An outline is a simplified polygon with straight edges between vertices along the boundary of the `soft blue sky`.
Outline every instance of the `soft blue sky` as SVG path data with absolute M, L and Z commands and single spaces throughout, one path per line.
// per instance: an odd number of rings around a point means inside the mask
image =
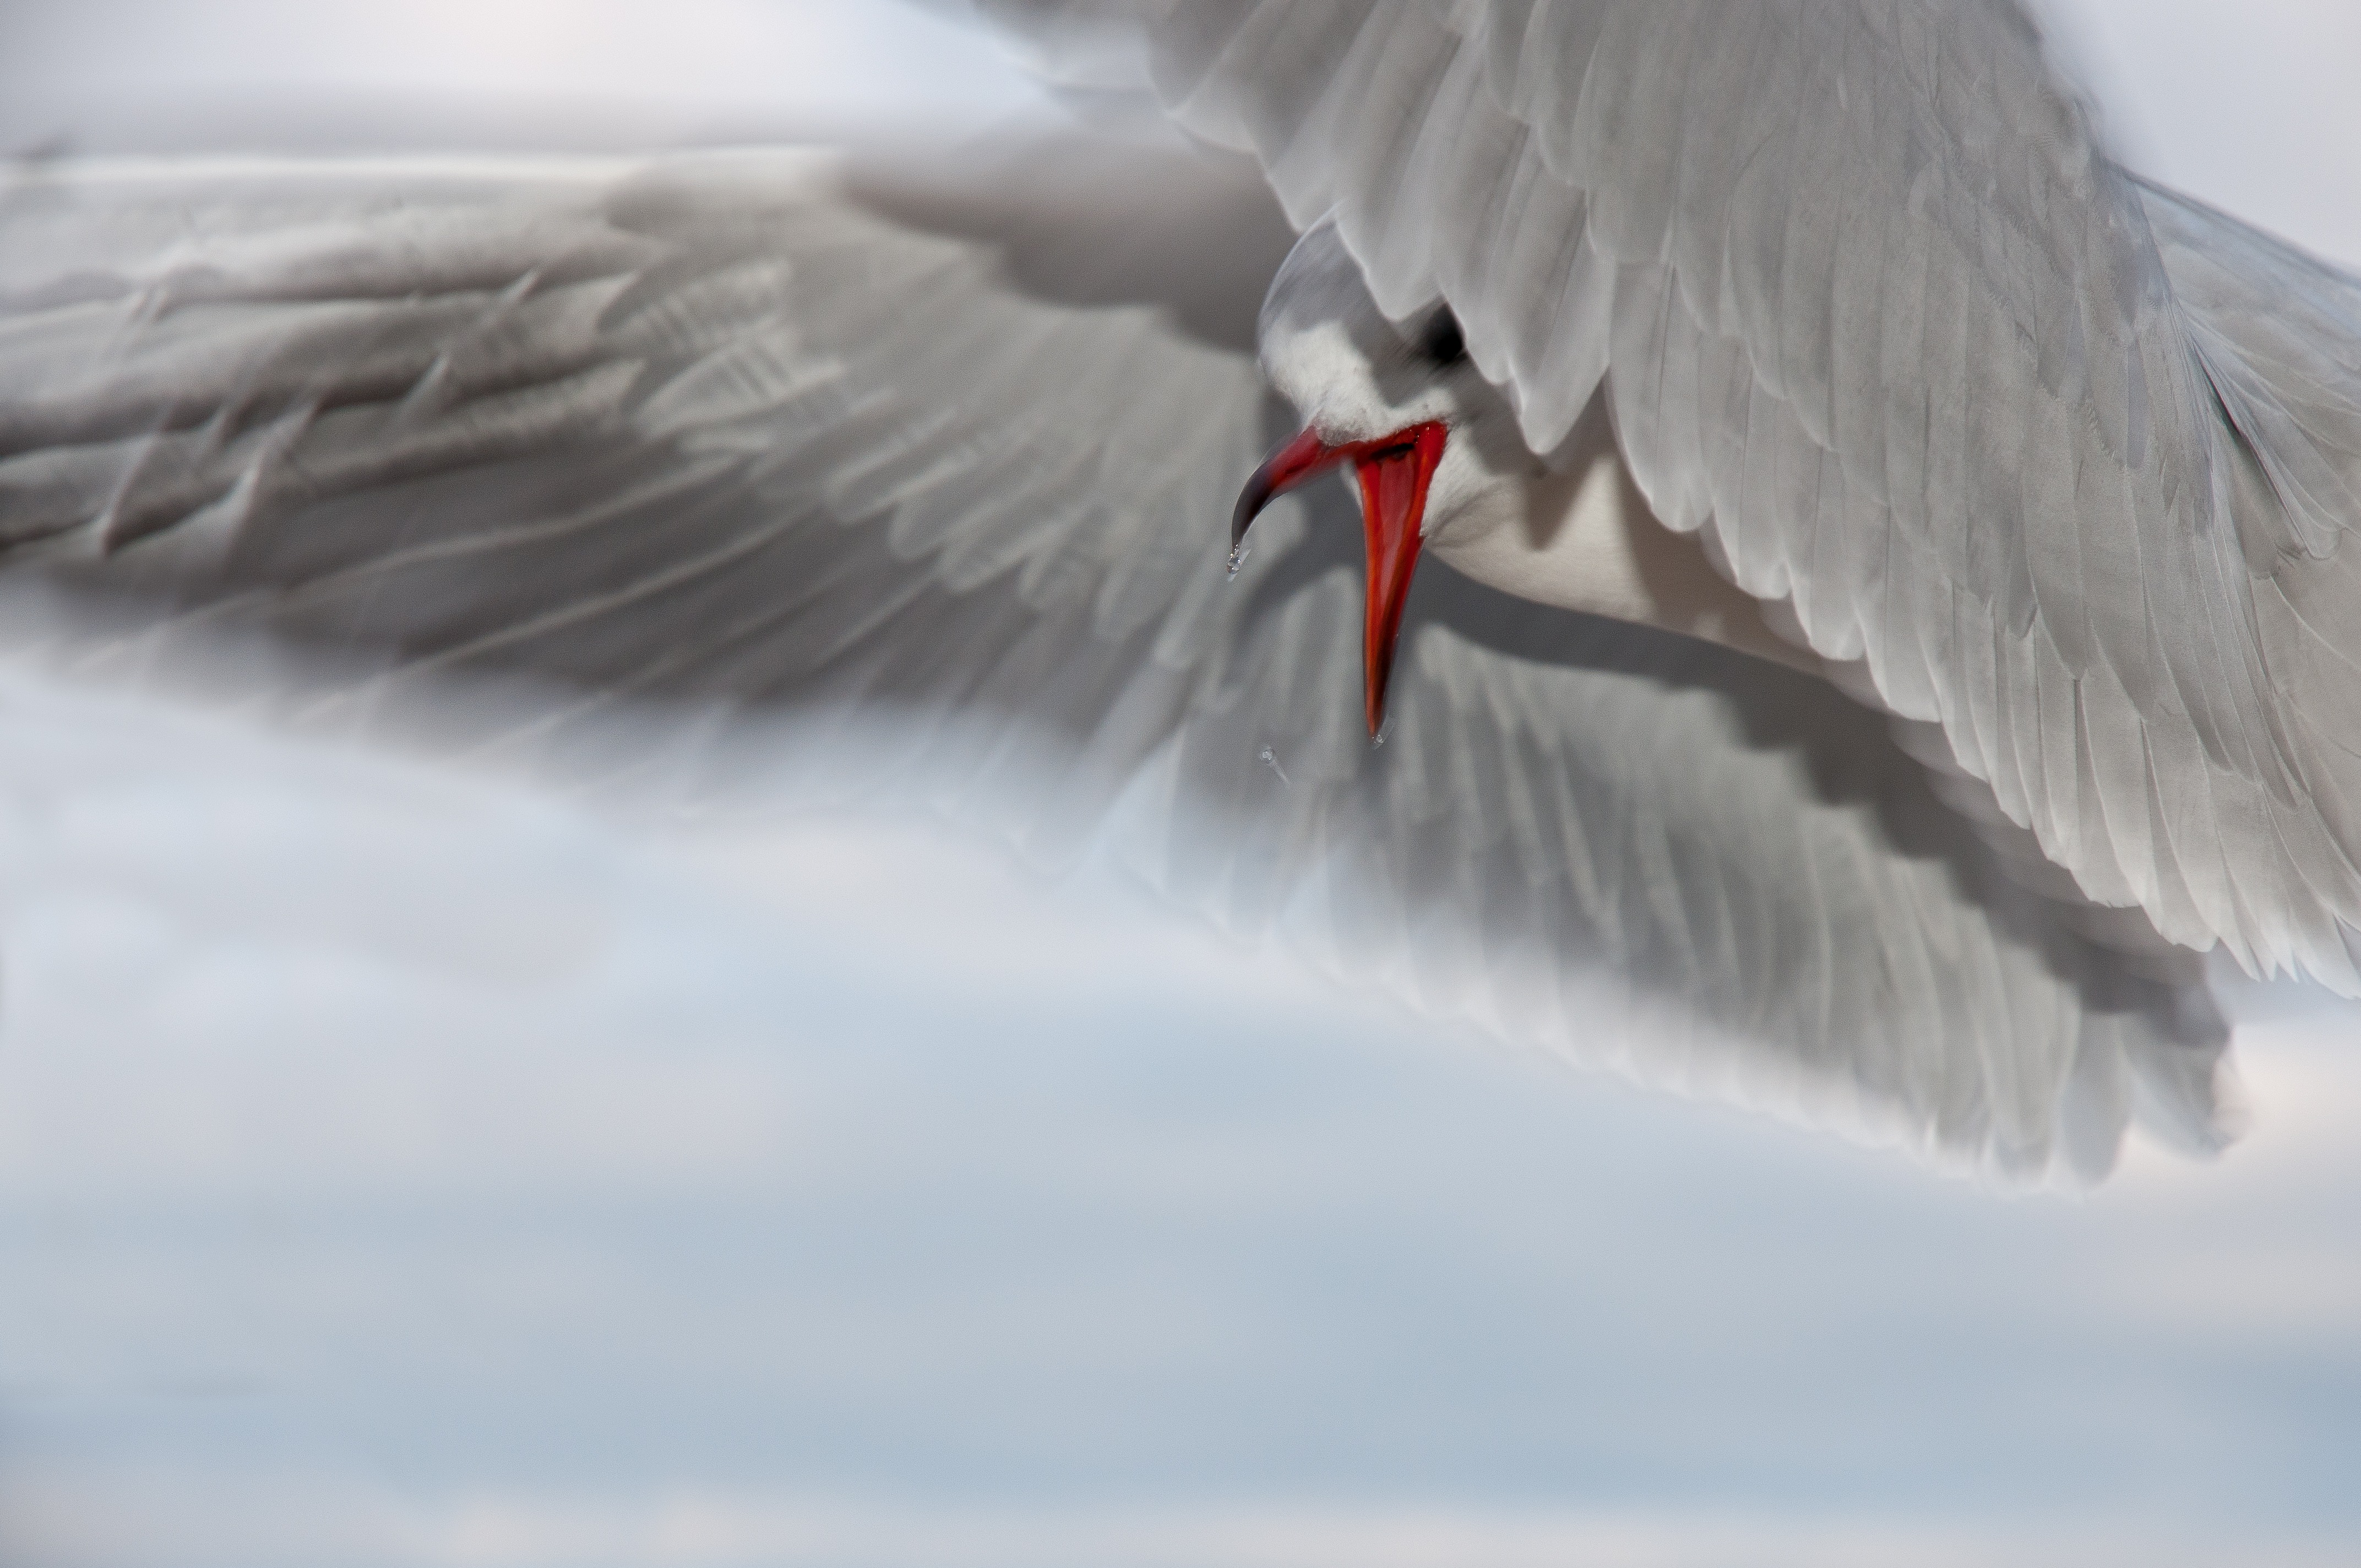
M 785 808 L 760 827 L 627 833 L 580 806 L 135 698 L 0 660 L 0 1561 L 46 1567 L 369 1564 L 1556 1564 L 2345 1563 L 2361 1557 L 2361 1142 L 2357 1015 L 2297 994 L 2241 992 L 2254 1134 L 2211 1168 L 2139 1149 L 2094 1197 L 2004 1197 L 1883 1154 L 1457 1042 L 1165 913 L 1111 875 L 1044 885 L 986 844 L 906 817 Z M 573 142 L 811 119 L 985 124 L 1030 102 L 1023 83 L 940 23 L 886 5 L 439 4 L 370 9 L 240 3 L 0 7 L 0 134 L 124 146 L 241 103 L 257 84 L 384 104 L 433 93 L 457 126 L 557 124 Z M 2060 26 L 2136 161 L 2321 247 L 2361 258 L 2361 42 L 2343 7 L 2151 1 L 2075 6 Z
M 975 842 L 898 818 L 788 814 L 767 828 L 625 837 L 580 807 L 58 683 L 17 667 L 0 681 L 12 775 L 0 793 L 0 948 L 11 960 L 0 1083 L 0 1546 L 12 1564 L 1315 1563 L 2333 1563 L 2361 1543 L 2346 1456 L 2361 1448 L 2361 1063 L 2343 1018 L 2301 1005 L 2246 1042 L 2256 1135 L 2213 1168 L 2140 1150 L 2097 1196 L 2011 1198 L 1833 1140 L 1447 1040 L 1170 916 L 1111 877 L 1044 885 Z
M 0 0 L 0 33 L 8 42 L 0 145 L 29 146 L 60 137 L 81 148 L 150 150 L 179 143 L 449 145 L 475 140 L 616 149 L 768 133 L 972 126 L 1040 104 L 1040 93 L 1011 60 L 937 8 L 881 0 L 412 0 L 398 5 L 322 5 L 313 0 Z

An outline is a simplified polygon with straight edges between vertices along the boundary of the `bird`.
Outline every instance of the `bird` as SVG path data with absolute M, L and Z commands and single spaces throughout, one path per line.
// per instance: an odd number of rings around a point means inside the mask
M 1056 863 L 1110 836 L 1173 899 L 1437 1016 L 1675 1090 L 1723 1097 L 2013 1178 L 2101 1178 L 2134 1122 L 2199 1152 L 2229 1136 L 2228 1035 L 2201 954 L 2355 989 L 2354 715 L 2346 707 L 2361 608 L 2337 563 L 2361 497 L 2361 281 L 2116 166 L 2012 0 L 1160 5 L 982 3 L 1052 71 L 1118 71 L 1191 139 L 1105 126 L 936 151 L 778 148 L 662 157 L 25 163 L 0 194 L 0 534 L 12 635 L 152 682 L 259 646 L 235 678 L 313 721 L 452 753 L 515 755 L 569 783 L 722 797 L 760 773 L 779 735 L 877 737 L 875 787 L 944 774 L 1027 853 Z

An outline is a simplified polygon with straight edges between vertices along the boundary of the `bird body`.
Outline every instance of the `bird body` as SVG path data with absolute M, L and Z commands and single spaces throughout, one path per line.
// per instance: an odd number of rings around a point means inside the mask
M 1389 320 L 1450 306 L 1476 367 L 1510 399 L 1527 447 L 1553 454 L 1603 385 L 1624 459 L 1660 521 L 1712 537 L 1740 588 L 1787 605 L 1820 657 L 1862 664 L 1885 707 L 1942 728 L 1959 762 L 2093 899 L 2143 909 L 2177 943 L 2224 948 L 2252 970 L 2300 969 L 2349 992 L 2361 986 L 2345 935 L 2361 916 L 2361 858 L 2345 823 L 2356 754 L 2341 696 L 2356 649 L 2342 546 L 2361 507 L 2361 296 L 2353 279 L 2132 176 L 2107 159 L 2082 105 L 2057 82 L 2030 17 L 2012 0 L 1803 0 L 1751 7 L 1572 0 L 1453 5 L 1009 4 L 994 9 L 1052 35 L 1087 22 L 1135 29 L 1158 93 L 1186 126 L 1256 158 L 1296 223 L 1331 222 Z
M 917 161 L 786 153 L 598 163 L 32 169 L 0 201 L 0 535 L 56 598 L 80 659 L 134 645 L 143 670 L 226 629 L 272 639 L 304 708 L 379 734 L 486 679 L 533 693 L 466 745 L 534 751 L 577 785 L 650 764 L 597 743 L 615 713 L 662 716 L 675 788 L 715 790 L 772 719 L 892 718 L 917 756 L 1042 783 L 1002 826 L 1051 857 L 1121 823 L 1159 885 L 1239 932 L 1289 934 L 1353 979 L 1586 1060 L 2022 1173 L 2103 1171 L 2134 1115 L 2195 1147 L 2220 1142 L 2224 1027 L 2196 951 L 2349 981 L 2351 685 L 2338 682 L 2361 612 L 2342 575 L 2361 473 L 2361 284 L 2114 169 L 2006 4 L 1003 6 L 1053 45 L 1083 22 L 1128 31 L 1173 114 L 1242 159 L 1087 134 Z M 1299 483 L 1349 465 L 1362 517 L 1341 488 Z M 1222 519 L 1254 528 L 1226 574 Z
M 1817 675 L 1825 672 L 1800 639 L 1774 634 L 1759 602 L 1735 587 L 1698 545 L 1662 527 L 1632 484 L 1599 402 L 1546 464 L 1523 445 L 1508 400 L 1472 369 L 1446 307 L 1404 332 L 1383 317 L 1333 225 L 1323 223 L 1305 234 L 1274 278 L 1260 315 L 1257 351 L 1265 378 L 1294 405 L 1308 428 L 1331 446 L 1384 441 L 1429 420 L 1450 431 L 1423 506 L 1421 529 L 1426 547 L 1477 581 L 1524 600 L 1702 638 Z M 1439 324 L 1455 352 L 1439 360 L 1430 345 Z

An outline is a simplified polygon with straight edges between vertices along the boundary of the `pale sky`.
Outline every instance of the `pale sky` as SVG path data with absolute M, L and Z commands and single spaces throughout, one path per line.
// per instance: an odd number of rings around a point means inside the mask
M 914 125 L 960 130 L 1039 107 L 1039 95 L 1011 60 L 953 22 L 955 0 L 927 9 L 891 0 L 417 0 L 400 5 L 317 4 L 317 0 L 1 0 L 0 149 L 64 141 L 96 149 L 247 141 L 286 144 L 527 142 L 612 148 L 785 131 L 822 135 Z M 2361 95 L 2352 92 L 2353 60 L 2361 60 L 2361 9 L 2333 0 L 2036 0 L 2062 54 L 2102 103 L 2114 143 L 2136 167 L 2334 256 L 2361 260 Z
M 1047 884 L 984 842 L 905 815 L 823 812 L 789 798 L 763 828 L 626 832 L 583 806 L 82 685 L 0 643 L 0 1559 L 27 1568 L 802 1564 L 1427 1568 L 1427 1564 L 2345 1564 L 2360 1559 L 2361 1015 L 2294 992 L 2238 992 L 2252 1135 L 2214 1166 L 2142 1149 L 2093 1197 L 2002 1196 L 1888 1155 L 1451 1039 L 1269 954 L 1243 954 L 1107 873 Z M 344 146 L 405 133 L 426 101 L 434 145 L 534 134 L 577 147 L 849 124 L 972 129 L 1041 105 L 1012 66 L 944 22 L 888 4 L 89 4 L 0 6 L 0 143 L 128 147 L 295 138 L 314 115 Z M 2342 5 L 2082 0 L 2056 24 L 2134 163 L 2325 251 L 2361 258 L 2361 24 Z

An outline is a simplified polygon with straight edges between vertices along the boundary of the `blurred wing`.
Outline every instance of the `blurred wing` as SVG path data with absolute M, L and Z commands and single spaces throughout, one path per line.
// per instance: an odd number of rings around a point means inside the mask
M 168 627 L 260 624 L 315 652 L 384 650 L 397 672 L 354 682 L 369 703 L 426 672 L 500 673 L 555 686 L 531 727 L 570 771 L 590 751 L 566 743 L 622 707 L 736 717 L 856 708 L 912 718 L 935 762 L 1022 782 L 1011 826 L 1042 850 L 1083 843 L 1110 821 L 1164 885 L 1237 928 L 1307 934 L 1351 974 L 1584 1058 L 2023 1169 L 2110 1160 L 2136 1092 L 2202 1142 L 2224 1030 L 2189 967 L 2144 968 L 2075 934 L 2069 909 L 2019 890 L 1872 716 L 1818 684 L 1715 648 L 1510 600 L 1431 565 L 1422 582 L 1388 744 L 1372 751 L 1357 718 L 1358 536 L 1343 488 L 1276 508 L 1235 582 L 1223 574 L 1228 500 L 1280 423 L 1241 344 L 1287 236 L 1251 171 L 1142 154 L 1064 168 L 1038 152 L 928 187 L 777 155 L 646 166 L 192 172 L 51 170 L 0 208 L 0 513 L 14 551 L 88 604 L 169 602 Z M 1227 306 L 1203 287 L 1224 251 L 1261 257 Z
M 1034 27 L 1148 17 L 1157 88 L 1185 125 L 1256 155 L 1300 225 L 1332 212 L 1384 309 L 1399 317 L 1447 297 L 1485 373 L 1510 391 L 1533 449 L 1551 453 L 1607 377 L 1618 433 L 1643 493 L 1667 523 L 1707 531 L 1739 585 L 1765 598 L 1788 598 L 1819 653 L 1861 660 L 1893 710 L 1942 725 L 1956 756 L 2097 900 L 2143 906 L 2170 938 L 2201 948 L 2219 938 L 2250 969 L 2299 965 L 2350 993 L 2361 989 L 2350 943 L 2361 905 L 2361 571 L 2350 537 L 2361 519 L 2361 282 L 2133 179 L 2104 158 L 2081 111 L 2048 74 L 2035 28 L 2013 1 L 1469 0 L 1451 5 L 1284 0 L 1206 5 L 986 2 Z

